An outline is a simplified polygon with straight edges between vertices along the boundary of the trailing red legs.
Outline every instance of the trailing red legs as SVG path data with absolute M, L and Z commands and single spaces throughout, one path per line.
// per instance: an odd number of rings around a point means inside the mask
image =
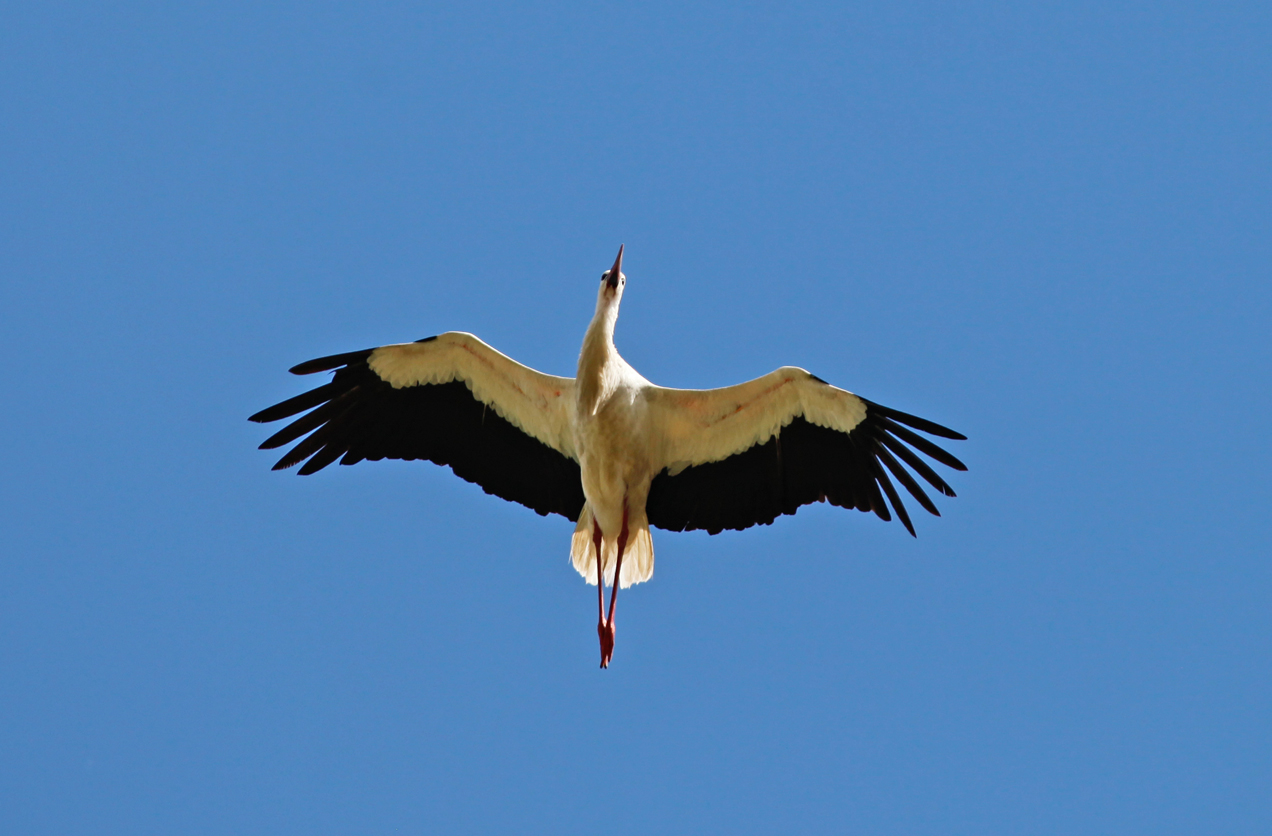
M 612 656 L 615 637 L 614 617 L 617 593 L 620 585 L 622 559 L 629 533 L 627 511 L 624 507 L 621 527 L 617 543 L 617 556 L 615 574 L 611 594 L 609 610 L 607 618 L 604 609 L 602 550 L 602 532 L 598 524 L 594 523 L 593 541 L 596 552 L 596 560 L 598 575 L 598 635 L 600 640 L 601 658 L 600 667 L 607 668 Z
M 601 648 L 601 668 L 607 667 L 608 660 L 612 654 L 613 644 L 613 632 L 611 628 L 607 633 L 605 621 L 603 571 L 601 556 L 602 552 L 602 531 L 598 523 L 593 522 L 593 539 L 596 555 L 596 564 L 598 576 L 598 632 Z

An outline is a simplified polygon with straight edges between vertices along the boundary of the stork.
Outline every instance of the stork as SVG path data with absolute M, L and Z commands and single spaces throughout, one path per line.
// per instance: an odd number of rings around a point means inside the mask
M 670 389 L 651 384 L 620 357 L 612 339 L 625 286 L 622 246 L 612 267 L 601 275 L 595 313 L 584 335 L 575 378 L 546 375 L 506 357 L 470 333 L 450 332 L 411 342 L 322 357 L 290 368 L 297 376 L 334 371 L 332 381 L 256 413 L 249 420 L 264 424 L 304 413 L 259 446 L 271 450 L 301 439 L 272 468 L 279 471 L 300 464 L 299 475 L 312 475 L 338 459 L 342 465 L 381 459 L 430 460 L 501 498 L 523 504 L 543 516 L 554 512 L 576 523 L 569 554 L 573 567 L 598 590 L 598 630 L 602 669 L 609 666 L 614 648 L 616 592 L 652 577 L 654 557 L 650 525 L 670 531 L 744 529 L 818 501 L 873 514 L 888 522 L 894 513 L 913 537 L 915 529 L 889 473 L 931 514 L 940 516 L 936 506 L 902 462 L 943 496 L 956 494 L 918 453 L 955 470 L 967 470 L 961 461 L 918 432 L 961 441 L 965 436 L 933 422 L 880 405 L 832 385 L 802 369 L 788 366 L 746 383 L 712 390 Z M 607 613 L 603 590 L 612 587 Z

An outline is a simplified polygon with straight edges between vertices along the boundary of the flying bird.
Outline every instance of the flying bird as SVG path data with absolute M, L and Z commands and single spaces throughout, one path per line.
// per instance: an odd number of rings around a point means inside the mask
M 541 515 L 556 513 L 576 523 L 569 554 L 574 568 L 598 590 L 598 630 L 602 669 L 611 662 L 615 634 L 614 617 L 618 589 L 651 579 L 655 562 L 650 526 L 672 531 L 746 529 L 819 500 L 873 514 L 888 522 L 894 513 L 912 536 L 915 528 L 888 473 L 930 514 L 940 514 L 914 475 L 947 497 L 956 494 L 919 454 L 958 471 L 967 470 L 961 461 L 920 433 L 960 441 L 966 436 L 930 421 L 876 404 L 795 367 L 784 367 L 747 383 L 711 390 L 670 389 L 651 384 L 620 356 L 612 339 L 625 286 L 622 246 L 612 267 L 602 274 L 594 317 L 585 332 L 575 378 L 546 375 L 512 360 L 469 333 L 450 332 L 412 342 L 332 355 L 302 363 L 289 370 L 298 375 L 335 371 L 330 382 L 256 413 L 249 420 L 263 424 L 303 414 L 259 445 L 271 450 L 301 439 L 273 466 L 276 471 L 300 464 L 299 475 L 311 475 L 339 459 L 342 465 L 386 459 L 431 460 L 498 497 L 523 504 Z M 604 586 L 612 589 L 606 613 Z

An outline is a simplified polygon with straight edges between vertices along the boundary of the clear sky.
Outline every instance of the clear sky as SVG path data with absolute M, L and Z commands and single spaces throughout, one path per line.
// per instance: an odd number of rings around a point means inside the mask
M 0 450 L 0 830 L 14 834 L 239 834 L 490 833 L 1251 834 L 1272 832 L 1272 563 L 1270 556 L 1272 6 L 1266 3 L 498 4 L 490 3 L 8 3 L 0 31 Z M 726 386 L 790 363 L 878 402 L 952 426 L 970 437 L 950 447 L 969 464 L 938 519 L 916 512 L 917 540 L 895 523 L 820 505 L 741 534 L 655 533 L 656 576 L 622 595 L 613 667 L 599 671 L 593 593 L 567 564 L 571 523 L 495 499 L 430 463 L 367 463 L 306 478 L 272 472 L 249 413 L 303 390 L 286 368 L 315 356 L 464 329 L 540 370 L 571 375 L 600 277 L 624 242 L 628 282 L 616 342 L 646 378 L 675 387 Z

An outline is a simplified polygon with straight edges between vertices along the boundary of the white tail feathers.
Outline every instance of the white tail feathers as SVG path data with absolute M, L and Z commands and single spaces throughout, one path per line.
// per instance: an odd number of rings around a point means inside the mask
M 647 519 L 643 511 L 628 518 L 629 537 L 623 554 L 620 588 L 627 588 L 631 585 L 649 580 L 653 573 L 654 557 L 651 534 Z M 591 586 L 597 582 L 597 576 L 593 538 L 593 516 L 589 505 L 585 503 L 572 538 L 570 557 L 574 567 Z M 607 532 L 602 542 L 602 554 L 606 585 L 613 586 L 615 568 L 617 561 L 617 538 Z

